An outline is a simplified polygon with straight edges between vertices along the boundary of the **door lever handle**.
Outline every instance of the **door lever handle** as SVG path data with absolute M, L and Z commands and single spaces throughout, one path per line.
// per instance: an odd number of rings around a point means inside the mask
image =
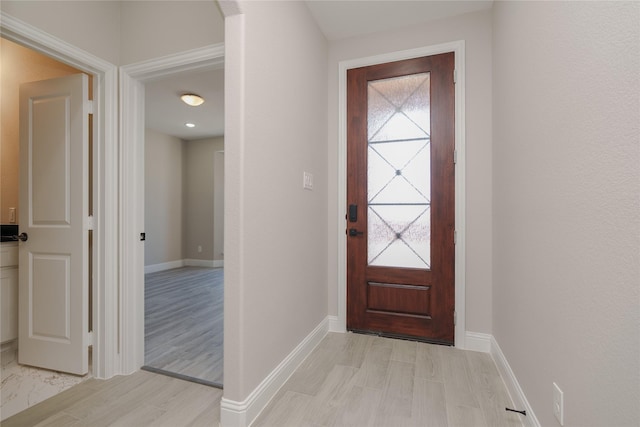
M 12 236 L 15 241 L 19 241 L 17 240 L 24 242 L 28 240 L 28 234 L 24 232 L 16 236 Z
M 355 236 L 362 235 L 365 233 L 354 228 L 350 228 L 348 231 L 349 236 Z

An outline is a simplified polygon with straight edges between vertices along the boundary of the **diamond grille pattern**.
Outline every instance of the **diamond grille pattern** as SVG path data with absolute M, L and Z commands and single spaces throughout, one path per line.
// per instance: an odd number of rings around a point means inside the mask
M 430 201 L 431 197 L 430 164 L 430 73 L 422 73 L 408 76 L 372 81 L 368 85 L 368 265 L 418 268 L 430 268 Z

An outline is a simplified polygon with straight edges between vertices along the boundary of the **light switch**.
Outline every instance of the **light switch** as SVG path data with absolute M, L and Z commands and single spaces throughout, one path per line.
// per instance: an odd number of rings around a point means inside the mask
M 307 172 L 303 172 L 303 187 L 304 189 L 313 190 L 313 176 L 311 173 Z
M 13 223 L 12 224 L 16 223 L 16 208 L 14 207 L 10 207 L 9 210 L 9 223 Z

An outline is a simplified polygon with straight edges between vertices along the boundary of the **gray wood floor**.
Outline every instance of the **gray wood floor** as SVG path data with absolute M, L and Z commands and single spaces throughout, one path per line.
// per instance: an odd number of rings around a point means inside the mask
M 506 406 L 512 407 L 506 388 L 489 354 L 459 350 L 449 347 L 363 335 L 331 333 L 300 366 L 254 423 L 253 427 L 274 426 L 378 426 L 382 427 L 425 426 L 521 427 L 520 415 L 504 411 Z
M 201 380 L 206 383 L 222 386 L 223 377 L 223 268 L 184 267 L 145 275 L 145 365 L 155 369 Z
M 355 427 L 376 426 L 522 427 L 520 415 L 504 411 L 511 404 L 504 385 L 489 354 L 458 350 L 447 347 L 361 335 L 330 333 L 294 373 L 251 426 L 290 426 L 351 426 Z M 104 381 L 90 380 L 4 421 L 2 427 L 27 426 L 68 426 L 78 427 L 120 426 L 143 427 L 218 426 L 221 390 L 142 371 L 129 376 Z

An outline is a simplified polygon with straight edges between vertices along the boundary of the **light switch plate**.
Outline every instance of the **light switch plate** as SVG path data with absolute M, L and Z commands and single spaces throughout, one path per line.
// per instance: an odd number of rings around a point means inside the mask
M 313 190 L 313 176 L 311 173 L 307 172 L 303 172 L 303 187 L 304 189 Z
M 553 412 L 562 427 L 564 424 L 563 393 L 556 383 L 553 383 Z

